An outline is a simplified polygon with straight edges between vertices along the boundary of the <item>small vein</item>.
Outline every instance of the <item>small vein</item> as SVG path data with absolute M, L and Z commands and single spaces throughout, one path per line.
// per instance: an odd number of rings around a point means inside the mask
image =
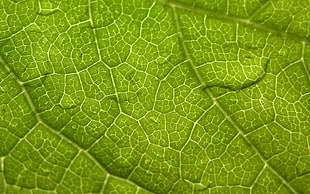
M 104 193 L 104 192 L 106 189 L 106 187 L 110 178 L 110 174 L 107 173 L 106 177 L 103 183 L 100 193 Z
M 189 52 L 185 43 L 185 41 L 181 41 L 181 44 L 187 59 L 188 59 L 191 67 L 198 79 L 202 86 L 205 87 L 206 85 L 206 83 L 205 83 L 197 69 L 195 68 L 194 63 L 191 57 L 190 56 Z M 176 27 L 179 35 L 180 40 L 184 40 L 184 38 L 181 29 L 180 23 L 174 7 L 172 7 L 173 11 L 173 18 L 175 22 Z
M 255 185 L 262 176 L 265 171 L 267 166 L 265 165 L 264 165 L 257 176 L 255 178 L 251 186 L 255 186 Z M 251 193 L 252 191 L 253 187 L 252 189 L 251 187 Z
M 309 83 L 310 83 L 310 79 L 309 66 L 308 67 L 305 61 L 305 51 L 306 43 L 304 42 L 302 42 L 302 56 L 301 60 L 303 65 L 303 67 L 305 71 L 307 76 L 306 76 Z
M 263 5 L 262 3 L 261 7 L 251 14 L 250 19 L 251 20 L 253 20 L 253 18 L 266 9 L 271 2 L 273 0 L 270 0 L 266 1 Z
M 111 79 L 115 95 L 117 102 L 119 102 L 120 102 L 119 95 L 117 91 L 115 80 L 114 78 L 112 69 L 103 61 L 99 46 L 96 30 L 96 28 L 94 27 L 92 11 L 91 4 L 91 0 L 88 0 L 88 6 L 89 18 L 95 43 L 97 51 L 99 57 L 99 61 L 101 61 L 108 70 L 110 75 L 111 75 Z M 120 111 L 120 112 L 124 112 L 122 110 L 122 108 L 119 103 L 118 103 L 117 104 Z

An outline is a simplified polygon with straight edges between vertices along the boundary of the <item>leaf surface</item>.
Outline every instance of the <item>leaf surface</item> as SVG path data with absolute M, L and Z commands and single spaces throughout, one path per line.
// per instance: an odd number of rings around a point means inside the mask
M 310 0 L 236 0 L 232 1 L 178 0 L 118 0 L 40 1 L 31 0 L 27 1 L 0 1 L 0 186 L 0 193 L 310 193 L 310 120 L 309 116 L 310 104 L 309 62 L 310 58 Z

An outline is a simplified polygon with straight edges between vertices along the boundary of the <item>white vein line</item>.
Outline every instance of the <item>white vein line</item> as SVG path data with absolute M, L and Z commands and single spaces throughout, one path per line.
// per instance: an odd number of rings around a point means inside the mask
M 305 61 L 305 55 L 306 43 L 304 42 L 302 42 L 302 56 L 301 60 L 305 71 L 307 76 L 306 76 L 309 83 L 310 81 L 310 77 L 309 68 L 308 70 L 309 66 L 308 67 Z
M 107 174 L 103 183 L 100 193 L 104 193 L 104 192 L 106 189 L 106 187 L 110 178 L 110 174 L 107 173 Z
M 121 114 L 123 112 L 121 107 L 120 104 L 119 95 L 118 95 L 114 78 L 112 68 L 111 68 L 103 61 L 100 50 L 97 36 L 96 30 L 93 23 L 93 19 L 91 7 L 91 0 L 88 0 L 88 5 L 89 9 L 88 10 L 89 12 L 90 22 L 92 29 L 93 34 L 95 43 L 99 58 L 99 62 L 100 61 L 104 64 L 105 68 L 107 68 L 111 77 L 111 79 L 115 95 L 116 98 L 118 103 L 117 104 Z
M 252 184 L 250 189 L 250 193 L 253 193 L 253 186 L 255 186 L 255 185 L 265 171 L 267 166 L 265 164 L 262 169 L 261 168 L 260 172 L 256 177 Z
M 255 16 L 256 16 L 267 8 L 267 7 L 271 2 L 273 0 L 269 0 L 267 1 L 261 5 L 261 7 L 252 13 L 252 16 L 251 14 L 249 20 L 253 20 Z
M 188 58 L 190 65 L 192 69 L 195 73 L 195 74 L 198 78 L 199 82 L 201 83 L 204 88 L 206 84 L 205 83 L 197 69 L 195 67 L 194 63 L 191 58 L 185 42 L 183 41 L 184 39 L 181 28 L 178 17 L 177 15 L 174 7 L 172 7 L 173 11 L 173 19 L 175 20 L 175 24 L 179 35 L 180 42 L 186 56 L 186 58 Z

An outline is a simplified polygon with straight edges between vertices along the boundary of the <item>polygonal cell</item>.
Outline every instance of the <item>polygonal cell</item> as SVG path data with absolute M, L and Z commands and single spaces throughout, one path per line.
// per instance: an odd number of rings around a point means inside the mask
M 140 127 L 138 122 L 129 117 L 124 115 L 120 115 L 115 121 L 115 123 L 107 130 L 106 135 L 99 139 L 90 149 L 90 153 L 97 159 L 99 163 L 106 167 L 107 170 L 113 174 L 126 178 L 127 178 L 133 169 L 137 166 L 142 155 L 145 152 L 148 142 L 147 138 L 142 128 Z
M 165 193 L 169 191 L 175 181 L 176 181 L 180 178 L 179 169 L 179 153 L 169 148 L 164 148 L 157 146 L 149 146 L 147 150 L 145 155 L 141 158 L 140 165 L 136 168 L 135 168 L 130 177 L 130 181 L 131 180 L 138 183 L 144 187 L 149 189 L 154 192 Z

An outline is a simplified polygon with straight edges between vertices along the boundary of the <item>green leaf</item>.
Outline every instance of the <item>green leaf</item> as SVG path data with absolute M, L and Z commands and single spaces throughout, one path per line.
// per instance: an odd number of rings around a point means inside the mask
M 157 0 L 83 0 L 71 1 L 35 0 L 17 1 L 0 1 L 0 193 L 282 193 L 310 193 L 310 72 L 310 0 L 230 0 Z

